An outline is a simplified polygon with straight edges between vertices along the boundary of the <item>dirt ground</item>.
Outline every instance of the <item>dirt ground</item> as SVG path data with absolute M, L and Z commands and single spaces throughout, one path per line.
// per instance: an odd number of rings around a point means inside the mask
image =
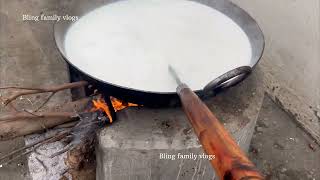
M 307 134 L 295 124 L 293 120 L 266 95 L 260 112 L 254 135 L 252 140 L 249 155 L 250 153 L 250 159 L 256 163 L 259 169 L 266 175 L 267 179 L 274 180 L 320 180 L 320 152 L 319 148 Z
M 4 165 L 0 166 L 0 180 L 21 180 L 30 179 L 28 175 L 28 167 L 26 157 L 22 157 L 6 166 Z M 15 149 L 20 148 L 24 146 L 24 142 L 23 138 L 16 138 L 15 140 L 0 142 L 0 157 L 14 150 Z

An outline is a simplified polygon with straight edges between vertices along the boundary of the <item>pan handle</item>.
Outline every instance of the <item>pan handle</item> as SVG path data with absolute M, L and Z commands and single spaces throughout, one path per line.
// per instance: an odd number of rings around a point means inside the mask
M 251 73 L 252 69 L 250 66 L 241 66 L 226 73 L 220 76 L 209 83 L 203 88 L 204 92 L 209 92 L 213 90 L 218 88 L 223 89 L 234 85 L 242 81 L 243 80 Z

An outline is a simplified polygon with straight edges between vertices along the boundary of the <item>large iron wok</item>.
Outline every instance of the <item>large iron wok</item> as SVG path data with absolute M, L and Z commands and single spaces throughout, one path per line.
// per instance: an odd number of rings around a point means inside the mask
M 241 27 L 248 37 L 252 47 L 252 54 L 251 63 L 244 67 L 239 67 L 223 74 L 219 78 L 214 78 L 202 89 L 193 90 L 201 97 L 205 97 L 211 94 L 234 85 L 245 79 L 261 58 L 264 47 L 264 37 L 259 27 L 253 18 L 252 18 L 243 10 L 229 1 L 223 0 L 211 0 L 209 1 L 196 1 L 213 8 L 221 12 L 229 17 L 237 24 Z M 89 82 L 94 83 L 98 89 L 108 95 L 116 97 L 125 101 L 139 104 L 143 104 L 147 106 L 164 106 L 172 104 L 176 104 L 179 100 L 176 92 L 152 92 L 143 90 L 139 90 L 123 86 L 120 84 L 115 84 L 93 77 L 90 73 L 82 71 L 76 64 L 67 59 L 64 43 L 66 33 L 73 23 L 72 21 L 62 21 L 54 25 L 54 37 L 58 48 L 64 58 L 70 64 L 70 71 L 81 73 Z M 71 15 L 77 15 L 80 17 L 96 8 L 106 4 L 116 2 L 112 0 L 108 0 L 104 2 L 88 1 L 79 1 L 65 12 Z M 113 67 L 106 67 L 105 71 L 111 70 Z M 215 71 L 214 66 L 211 71 Z

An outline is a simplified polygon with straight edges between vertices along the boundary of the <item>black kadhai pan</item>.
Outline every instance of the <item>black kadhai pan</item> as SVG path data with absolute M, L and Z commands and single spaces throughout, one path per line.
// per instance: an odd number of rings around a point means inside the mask
M 69 21 L 61 21 L 54 25 L 54 37 L 58 48 L 65 60 L 69 63 L 71 71 L 83 74 L 87 81 L 95 84 L 98 89 L 108 95 L 116 97 L 125 101 L 140 104 L 147 106 L 166 106 L 172 104 L 176 104 L 179 100 L 174 88 L 168 89 L 157 89 L 156 85 L 161 84 L 162 80 L 153 77 L 155 73 L 161 73 L 166 76 L 170 76 L 168 72 L 158 72 L 155 64 L 155 69 L 144 72 L 139 69 L 141 62 L 133 62 L 131 54 L 120 53 L 121 56 L 125 55 L 130 58 L 117 60 L 122 62 L 120 67 L 117 63 L 109 63 L 109 65 L 104 67 L 94 61 L 94 55 L 89 59 L 85 67 L 79 59 L 72 59 L 67 55 L 66 42 L 66 37 L 71 28 L 94 10 L 101 7 L 113 5 L 118 3 L 118 1 L 107 1 L 103 3 L 99 1 L 91 1 L 89 2 L 77 3 L 67 10 L 67 14 L 78 15 L 80 20 L 75 22 Z M 211 9 L 220 13 L 241 28 L 251 46 L 251 57 L 248 62 L 240 65 L 231 65 L 238 59 L 215 59 L 214 57 L 201 60 L 200 58 L 194 59 L 192 66 L 199 68 L 193 72 L 188 72 L 190 68 L 186 68 L 185 72 L 180 71 L 179 67 L 189 65 L 183 58 L 167 63 L 172 65 L 180 76 L 200 97 L 204 97 L 214 91 L 222 90 L 238 83 L 246 78 L 261 58 L 264 47 L 264 38 L 262 32 L 254 19 L 243 10 L 229 1 L 223 0 L 212 0 L 210 1 L 188 1 Z M 136 86 L 131 86 L 131 81 L 142 81 L 136 83 L 154 84 L 154 88 L 148 89 Z M 220 61 L 226 64 L 231 64 L 229 68 L 223 69 L 218 67 L 212 66 L 212 61 Z M 122 70 L 127 68 L 130 71 L 121 82 L 117 82 L 116 78 Z M 235 41 L 231 39 L 227 39 L 222 43 L 231 47 Z M 92 28 L 92 34 L 85 34 L 81 37 L 93 38 L 96 30 Z M 197 72 L 207 73 L 205 78 L 199 77 L 195 78 Z M 192 82 L 202 81 L 201 85 L 192 87 Z M 235 54 L 235 49 L 230 49 L 226 54 Z M 160 36 L 164 34 L 160 28 L 156 33 Z M 213 27 L 223 31 L 226 27 L 218 26 L 220 27 Z M 203 34 L 201 29 L 197 29 L 198 31 L 196 36 Z M 194 43 L 192 48 L 196 50 L 199 44 Z M 173 19 L 174 14 L 169 14 L 167 19 Z M 163 15 L 168 14 L 169 10 L 164 10 Z M 189 79 L 183 79 L 189 73 Z M 166 48 L 160 44 L 159 49 Z M 169 29 L 167 32 L 170 32 L 170 26 L 163 29 Z M 168 42 L 167 46 L 171 44 L 176 42 Z M 145 44 L 145 46 L 152 46 L 153 44 Z M 169 59 L 172 57 L 168 56 L 163 59 Z M 104 61 L 111 61 L 107 57 Z M 171 84 L 175 81 L 170 78 Z M 199 51 L 199 57 L 203 51 Z M 156 17 L 153 22 L 157 23 Z M 103 74 L 108 74 L 104 78 Z M 170 3 L 176 1 L 167 1 Z M 209 27 L 207 24 L 204 28 Z M 157 2 L 156 0 L 149 2 Z M 153 42 L 157 41 L 157 37 Z M 93 66 L 88 70 L 89 66 Z M 164 23 L 164 26 L 168 25 Z M 139 33 L 145 33 L 145 31 Z

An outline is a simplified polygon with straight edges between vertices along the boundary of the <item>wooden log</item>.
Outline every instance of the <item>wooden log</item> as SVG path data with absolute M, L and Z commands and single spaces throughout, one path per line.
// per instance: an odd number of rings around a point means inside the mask
M 77 112 L 82 112 L 87 108 L 88 104 L 91 100 L 91 98 L 85 98 L 80 100 L 68 103 L 64 105 L 60 108 L 53 108 L 48 111 L 51 113 L 39 113 L 33 114 L 25 112 L 21 112 L 13 114 L 7 114 L 0 117 L 0 141 L 7 140 L 17 137 L 43 131 L 46 129 L 51 128 L 64 123 L 72 121 L 76 118 L 73 117 L 77 116 Z
M 78 124 L 73 128 L 72 133 L 74 137 L 70 143 L 71 147 L 67 153 L 67 157 L 65 159 L 65 164 L 67 165 L 69 174 L 71 175 L 72 179 L 81 180 L 95 180 L 95 152 L 94 154 L 95 149 L 94 144 L 95 146 L 96 132 L 97 130 L 104 126 L 104 122 L 106 122 L 106 119 L 101 119 L 104 117 L 98 117 L 100 113 L 94 112 L 96 113 L 84 113 L 80 115 L 80 120 Z
M 94 149 L 94 140 L 95 136 L 91 138 L 93 139 L 82 141 L 67 153 L 67 156 L 65 160 L 65 164 L 67 165 L 69 174 L 71 175 L 72 179 L 83 180 L 95 179 L 95 167 L 94 162 L 95 158 Z

